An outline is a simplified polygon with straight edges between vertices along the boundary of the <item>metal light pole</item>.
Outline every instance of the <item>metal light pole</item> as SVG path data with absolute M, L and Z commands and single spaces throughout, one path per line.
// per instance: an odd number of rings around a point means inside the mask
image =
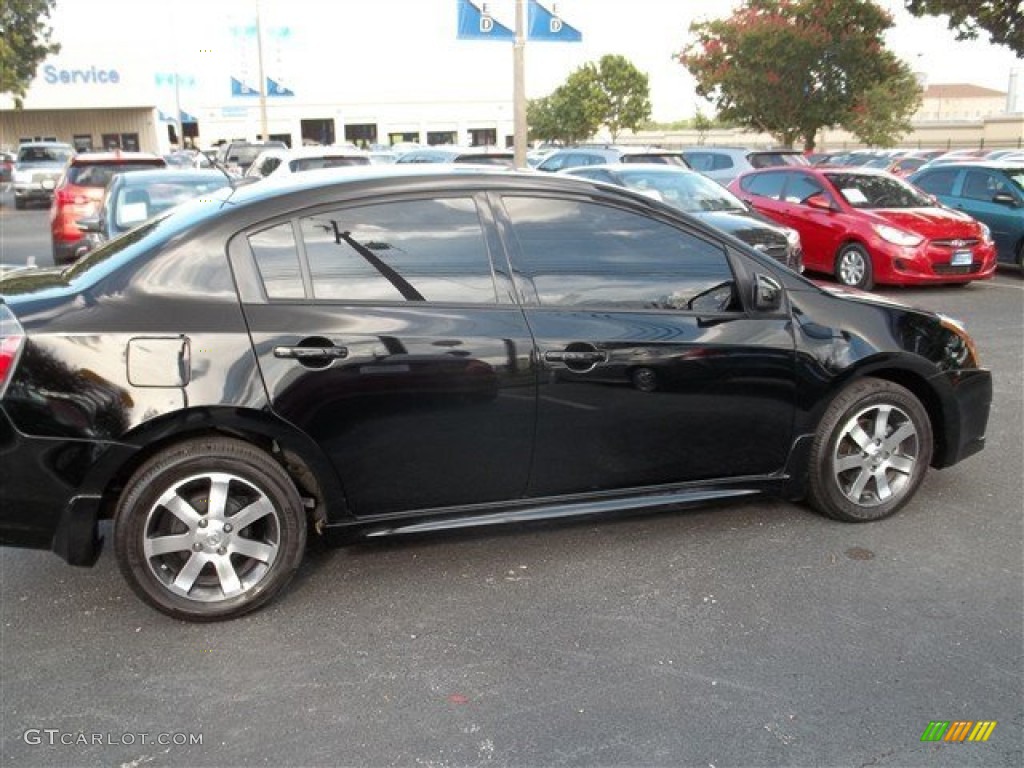
M 256 14 L 256 28 L 258 63 L 259 93 L 261 139 L 265 142 L 269 140 L 268 128 L 266 82 L 264 71 L 263 49 L 262 42 L 262 31 L 259 6 L 259 0 L 256 0 L 255 4 Z
M 527 166 L 526 160 L 527 146 L 527 127 L 525 85 L 525 10 L 526 0 L 516 0 L 514 55 L 513 111 L 514 115 L 514 163 L 517 168 L 523 168 Z

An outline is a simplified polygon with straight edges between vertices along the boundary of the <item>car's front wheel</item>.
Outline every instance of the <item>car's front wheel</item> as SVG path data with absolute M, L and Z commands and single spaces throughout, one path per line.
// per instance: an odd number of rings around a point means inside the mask
M 864 290 L 871 290 L 874 286 L 873 268 L 870 255 L 862 245 L 855 243 L 848 243 L 841 248 L 836 256 L 835 269 L 835 275 L 838 281 L 844 285 Z
M 850 522 L 863 522 L 877 520 L 893 514 L 910 500 L 922 482 L 932 457 L 933 437 L 931 422 L 921 402 L 906 388 L 885 380 L 866 378 L 852 383 L 835 398 L 824 415 L 813 443 L 809 471 L 809 499 L 819 512 L 833 518 Z
M 126 485 L 116 508 L 113 540 L 120 569 L 136 593 L 153 607 L 176 618 L 203 621 L 233 618 L 253 610 L 269 601 L 291 579 L 301 560 L 307 539 L 303 503 L 290 477 L 274 459 L 255 446 L 237 440 L 215 437 L 186 441 L 163 450 L 141 466 Z

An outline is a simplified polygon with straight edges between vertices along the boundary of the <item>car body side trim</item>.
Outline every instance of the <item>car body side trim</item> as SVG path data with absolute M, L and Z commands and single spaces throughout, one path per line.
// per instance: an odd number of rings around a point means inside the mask
M 454 529 L 604 515 L 611 513 L 652 510 L 665 507 L 700 504 L 761 494 L 781 486 L 787 479 L 781 475 L 729 479 L 725 481 L 698 482 L 679 486 L 655 487 L 627 492 L 609 492 L 589 495 L 553 497 L 523 501 L 518 505 L 482 505 L 464 508 L 452 508 L 360 519 L 356 522 L 329 526 L 326 532 L 335 534 L 350 533 L 355 537 L 368 538 L 407 534 L 415 534 Z M 503 511 L 494 507 L 505 507 Z

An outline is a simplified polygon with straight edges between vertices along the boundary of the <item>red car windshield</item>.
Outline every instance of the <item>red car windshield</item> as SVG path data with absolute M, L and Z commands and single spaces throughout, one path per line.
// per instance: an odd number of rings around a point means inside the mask
M 848 204 L 857 209 L 900 208 L 910 208 L 931 207 L 935 205 L 933 201 L 907 184 L 888 176 L 847 173 L 826 173 L 826 177 L 835 187 Z

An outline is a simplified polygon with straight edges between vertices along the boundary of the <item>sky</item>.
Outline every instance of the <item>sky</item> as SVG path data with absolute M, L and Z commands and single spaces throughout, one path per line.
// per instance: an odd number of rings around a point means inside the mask
M 461 100 L 511 101 L 512 51 L 510 43 L 456 41 L 456 0 L 259 0 L 267 74 L 303 90 L 295 95 L 304 102 L 372 104 L 376 101 Z M 555 5 L 560 16 L 582 32 L 582 43 L 529 43 L 526 50 L 526 86 L 528 98 L 546 95 L 579 66 L 609 53 L 621 54 L 649 75 L 655 120 L 668 121 L 691 117 L 698 107 L 707 114 L 714 110 L 694 95 L 694 81 L 672 55 L 686 46 L 692 21 L 728 15 L 738 2 L 731 0 L 541 0 L 548 7 Z M 103 56 L 136 62 L 138 69 L 173 69 L 217 86 L 217 92 L 183 93 L 183 98 L 208 103 L 218 99 L 231 75 L 255 69 L 254 49 L 237 30 L 252 22 L 257 0 L 179 0 L 169 5 L 147 4 L 157 15 L 166 15 L 161 24 L 112 25 L 110 18 L 138 18 L 138 0 L 58 0 L 53 19 L 57 40 L 65 26 L 96 30 L 72 45 L 68 36 L 61 60 L 102 65 Z M 986 41 L 957 42 L 940 18 L 916 19 L 904 11 L 901 0 L 878 0 L 894 14 L 895 26 L 887 36 L 888 47 L 933 83 L 971 83 L 1006 92 L 1011 68 L 1024 68 L 1011 51 Z M 491 15 L 507 25 L 514 26 L 514 0 L 486 0 Z

